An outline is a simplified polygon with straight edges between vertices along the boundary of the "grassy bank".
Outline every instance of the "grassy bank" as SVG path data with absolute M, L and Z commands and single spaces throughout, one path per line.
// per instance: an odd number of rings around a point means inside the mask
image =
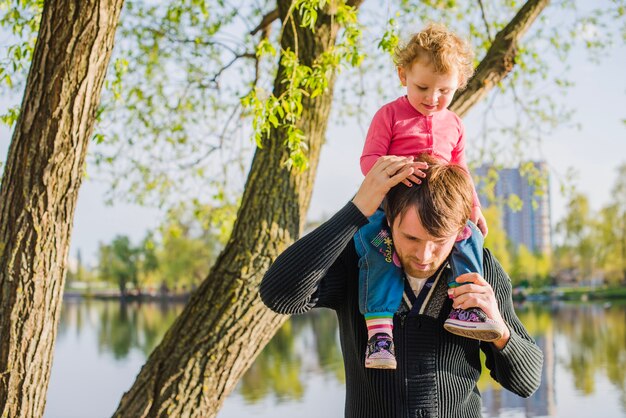
M 525 289 L 523 298 L 530 299 L 545 299 L 568 300 L 603 300 L 626 299 L 626 287 L 561 287 L 557 288 L 531 289 Z

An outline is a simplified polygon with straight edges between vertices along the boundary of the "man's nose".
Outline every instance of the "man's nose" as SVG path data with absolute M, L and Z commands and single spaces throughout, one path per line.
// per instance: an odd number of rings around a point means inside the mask
M 423 263 L 425 262 L 429 262 L 431 260 L 433 253 L 433 248 L 431 244 L 429 243 L 423 243 L 418 246 L 416 250 L 415 255 L 418 260 Z

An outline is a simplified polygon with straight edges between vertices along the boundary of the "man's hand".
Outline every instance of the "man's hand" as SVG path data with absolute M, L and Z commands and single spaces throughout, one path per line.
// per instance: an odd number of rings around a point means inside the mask
M 376 162 L 366 176 L 355 196 L 352 201 L 366 217 L 373 215 L 382 202 L 385 196 L 390 189 L 414 174 L 417 168 L 428 168 L 423 166 L 425 163 L 413 161 L 413 157 L 381 156 Z
M 481 232 L 484 238 L 486 238 L 488 233 L 488 229 L 487 222 L 484 216 L 480 207 L 475 205 L 472 209 L 470 217 L 471 221 L 474 222 Z
M 448 289 L 448 294 L 452 296 L 453 300 L 453 308 L 467 309 L 474 307 L 481 308 L 489 318 L 497 322 L 503 331 L 503 335 L 501 339 L 492 342 L 499 349 L 503 349 L 510 337 L 510 331 L 502 318 L 494 292 L 491 286 L 483 277 L 476 273 L 467 273 L 457 277 L 456 281 L 460 284 L 467 283 L 465 285 L 450 289 Z

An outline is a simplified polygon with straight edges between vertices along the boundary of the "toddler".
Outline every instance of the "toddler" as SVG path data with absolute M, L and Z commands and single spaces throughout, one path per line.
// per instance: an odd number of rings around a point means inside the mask
M 461 165 L 469 173 L 466 162 L 464 128 L 461 119 L 447 108 L 458 88 L 464 88 L 473 71 L 473 52 L 468 43 L 439 24 L 430 24 L 422 31 L 413 35 L 409 42 L 395 50 L 395 61 L 399 78 L 406 91 L 405 95 L 385 105 L 376 112 L 369 128 L 360 162 L 363 173 L 367 174 L 378 158 L 384 155 L 415 156 L 426 154 L 446 162 Z M 400 305 L 405 288 L 405 274 L 393 249 L 390 229 L 383 210 L 379 209 L 355 235 L 354 240 L 359 259 L 359 299 L 360 309 L 365 318 L 368 331 L 368 340 L 365 359 L 365 368 L 396 369 L 396 362 L 393 341 L 393 316 Z M 452 273 L 447 286 L 457 287 L 456 277 L 474 271 L 482 276 L 483 235 L 487 233 L 487 225 L 481 211 L 478 196 L 474 190 L 474 203 L 470 221 L 458 237 L 450 257 Z M 479 307 L 466 310 L 453 308 L 444 326 L 449 332 L 478 340 L 491 341 L 501 338 L 503 332 Z M 416 277 L 406 274 L 408 289 L 415 294 L 417 303 L 425 300 L 429 290 L 426 277 L 417 270 L 412 272 Z M 408 187 L 419 187 L 420 179 L 429 166 L 424 162 L 415 162 L 415 172 L 403 183 Z

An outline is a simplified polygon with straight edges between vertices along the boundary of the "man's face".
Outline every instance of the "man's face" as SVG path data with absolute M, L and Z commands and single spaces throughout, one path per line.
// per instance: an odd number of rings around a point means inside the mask
M 416 278 L 427 278 L 433 275 L 446 259 L 450 253 L 455 242 L 457 235 L 455 234 L 449 237 L 439 238 L 431 236 L 423 226 L 417 212 L 414 208 L 408 208 L 404 214 L 397 216 L 391 228 L 394 246 L 406 274 Z

